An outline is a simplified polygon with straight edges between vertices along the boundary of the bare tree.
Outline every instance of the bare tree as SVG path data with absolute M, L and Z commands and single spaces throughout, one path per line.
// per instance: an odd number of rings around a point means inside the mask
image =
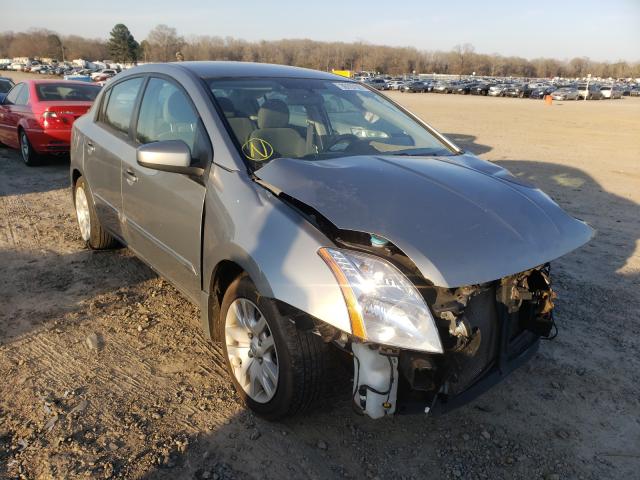
M 180 51 L 184 43 L 184 39 L 177 35 L 177 30 L 164 24 L 160 24 L 151 30 L 146 40 L 149 47 L 149 56 L 151 60 L 166 62 L 175 60 L 177 51 Z
M 474 54 L 475 48 L 469 42 L 464 44 L 454 46 L 453 51 L 455 53 L 457 66 L 457 73 L 460 75 L 471 74 L 467 71 L 470 61 L 470 56 Z

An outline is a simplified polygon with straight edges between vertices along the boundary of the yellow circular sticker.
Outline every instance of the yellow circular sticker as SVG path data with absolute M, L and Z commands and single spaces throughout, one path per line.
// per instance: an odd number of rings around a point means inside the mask
M 272 145 L 263 139 L 257 138 L 250 138 L 242 147 L 242 151 L 246 158 L 255 161 L 265 161 L 272 157 L 274 152 Z

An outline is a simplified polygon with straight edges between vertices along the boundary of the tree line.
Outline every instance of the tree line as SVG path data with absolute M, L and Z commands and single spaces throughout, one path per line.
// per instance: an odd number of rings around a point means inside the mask
M 47 57 L 62 60 L 81 59 L 98 60 L 108 59 L 115 62 L 126 63 L 186 60 L 228 60 L 262 62 L 292 65 L 321 70 L 339 69 L 380 72 L 395 75 L 417 72 L 462 75 L 502 76 L 537 77 L 583 77 L 587 75 L 619 78 L 640 77 L 640 63 L 591 61 L 588 57 L 579 57 L 568 60 L 545 58 L 528 59 L 520 57 L 478 53 L 471 44 L 456 45 L 451 51 L 425 51 L 410 47 L 392 47 L 359 42 L 326 42 L 303 39 L 288 39 L 268 41 L 248 41 L 235 38 L 203 35 L 186 37 L 179 35 L 175 28 L 165 25 L 157 25 L 145 39 L 138 43 L 125 25 L 119 24 L 113 27 L 108 40 L 61 34 L 45 29 L 32 29 L 25 32 L 0 32 L 0 58 L 27 57 Z

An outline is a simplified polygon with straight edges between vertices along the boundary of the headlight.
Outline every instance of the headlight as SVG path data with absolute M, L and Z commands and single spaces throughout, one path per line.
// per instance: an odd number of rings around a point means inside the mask
M 321 248 L 318 253 L 331 269 L 339 284 L 346 302 L 354 335 L 367 341 L 409 349 L 441 353 L 443 352 L 439 335 L 433 318 L 423 298 L 415 287 L 395 266 L 379 257 L 349 250 L 329 248 Z

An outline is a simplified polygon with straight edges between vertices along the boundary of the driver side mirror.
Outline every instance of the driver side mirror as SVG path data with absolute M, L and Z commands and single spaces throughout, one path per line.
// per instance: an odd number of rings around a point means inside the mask
M 191 165 L 192 160 L 190 149 L 187 144 L 180 140 L 168 140 L 149 143 L 138 147 L 136 154 L 138 164 L 144 167 L 157 170 L 194 176 L 200 176 L 204 173 L 204 169 L 200 167 Z

